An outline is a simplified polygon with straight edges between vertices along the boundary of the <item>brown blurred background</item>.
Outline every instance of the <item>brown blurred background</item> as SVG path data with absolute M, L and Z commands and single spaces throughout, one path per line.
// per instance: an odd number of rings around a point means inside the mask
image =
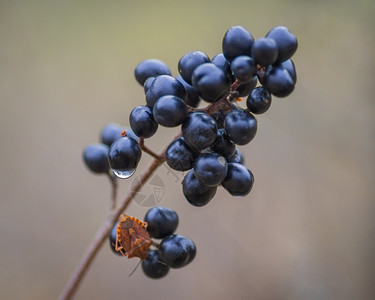
M 77 299 L 292 299 L 375 299 L 374 282 L 374 192 L 375 176 L 374 67 L 374 1 L 189 1 L 0 1 L 0 184 L 0 299 L 53 299 L 57 297 L 108 212 L 110 192 L 108 179 L 91 174 L 82 163 L 81 154 L 85 145 L 97 142 L 101 128 L 110 121 L 128 125 L 128 115 L 134 106 L 144 104 L 143 90 L 133 78 L 134 67 L 145 58 L 157 58 L 165 61 L 176 76 L 178 59 L 191 50 L 202 50 L 212 57 L 221 51 L 221 41 L 226 30 L 234 25 L 242 25 L 257 38 L 263 36 L 275 25 L 285 25 L 298 37 L 299 47 L 294 57 L 299 79 L 294 93 L 286 99 L 274 98 L 270 111 L 258 117 L 258 134 L 252 143 L 240 149 L 246 154 L 246 164 L 255 174 L 255 185 L 250 195 L 241 199 L 232 198 L 222 188 L 209 205 L 202 208 L 192 207 L 184 200 L 180 186 L 163 167 L 157 173 L 167 186 L 161 204 L 177 210 L 180 217 L 178 233 L 191 237 L 199 248 L 196 259 L 184 269 L 172 270 L 162 281 L 145 278 L 140 268 L 131 278 L 127 277 L 138 262 L 114 256 L 107 243 L 95 261 L 77 294 Z M 176 131 L 162 128 L 147 144 L 157 151 L 169 141 Z M 148 209 L 133 203 L 127 213 L 141 219 Z M 131 179 L 121 182 L 120 195 L 124 195 L 132 183 Z M 145 154 L 135 176 L 152 160 Z

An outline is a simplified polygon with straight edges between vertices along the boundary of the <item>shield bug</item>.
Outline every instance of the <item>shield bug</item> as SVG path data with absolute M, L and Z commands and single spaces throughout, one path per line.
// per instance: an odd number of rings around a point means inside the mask
M 145 260 L 147 257 L 149 248 L 153 243 L 147 231 L 148 224 L 134 217 L 123 214 L 119 217 L 119 223 L 117 229 L 116 241 L 115 250 L 119 252 L 123 255 L 129 258 L 135 257 L 139 257 L 141 260 Z

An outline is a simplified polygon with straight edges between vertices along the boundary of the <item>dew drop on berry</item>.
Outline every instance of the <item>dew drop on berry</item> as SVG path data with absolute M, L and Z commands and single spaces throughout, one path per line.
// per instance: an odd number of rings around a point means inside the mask
M 112 170 L 115 175 L 116 176 L 121 179 L 126 179 L 130 177 L 135 173 L 135 169 L 127 170 L 118 170 L 112 169 Z

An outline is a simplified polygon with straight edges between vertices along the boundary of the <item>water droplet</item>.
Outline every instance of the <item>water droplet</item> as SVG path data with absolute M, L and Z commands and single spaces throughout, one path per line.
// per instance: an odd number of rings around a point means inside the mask
M 135 173 L 135 169 L 127 170 L 118 170 L 112 169 L 113 173 L 119 178 L 121 179 L 125 179 L 130 177 Z

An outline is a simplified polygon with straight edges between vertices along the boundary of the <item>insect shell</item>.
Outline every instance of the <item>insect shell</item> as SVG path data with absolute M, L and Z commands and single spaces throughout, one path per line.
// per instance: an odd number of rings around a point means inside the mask
M 115 250 L 119 252 L 123 255 L 129 258 L 138 257 L 142 260 L 147 259 L 148 251 L 153 242 L 148 234 L 147 229 L 148 224 L 136 218 L 123 214 L 119 218 L 119 223 L 117 229 Z

